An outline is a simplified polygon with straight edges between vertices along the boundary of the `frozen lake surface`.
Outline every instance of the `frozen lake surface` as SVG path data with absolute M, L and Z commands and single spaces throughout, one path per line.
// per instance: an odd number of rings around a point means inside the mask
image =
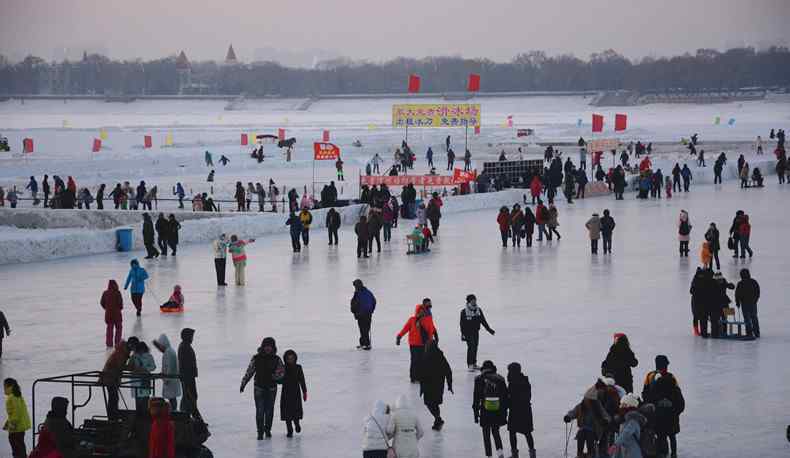
M 137 320 L 125 295 L 124 336 L 137 335 L 149 342 L 164 331 L 175 342 L 181 327 L 196 328 L 195 348 L 198 356 L 200 407 L 214 434 L 207 444 L 217 457 L 360 457 L 361 423 L 377 398 L 391 403 L 403 392 L 413 400 L 427 430 L 431 419 L 408 380 L 408 348 L 394 346 L 394 336 L 423 297 L 431 297 L 443 347 L 454 371 L 455 396 L 446 393 L 442 416 L 448 421 L 440 434 L 429 430 L 420 445 L 424 457 L 483 456 L 480 429 L 471 420 L 473 374 L 465 371 L 465 346 L 459 338 L 458 314 L 468 293 L 475 293 L 497 335 L 481 337 L 480 359 L 492 359 L 503 373 L 509 361 L 520 361 L 532 383 L 538 456 L 561 457 L 565 443 L 562 416 L 594 382 L 615 332 L 627 332 L 640 363 L 633 373 L 637 387 L 658 353 L 669 355 L 671 371 L 679 378 L 687 401 L 678 442 L 681 457 L 785 456 L 788 448 L 784 432 L 788 420 L 790 367 L 785 363 L 790 334 L 787 329 L 788 214 L 784 203 L 790 188 L 777 186 L 772 175 L 765 189 L 741 191 L 734 182 L 693 187 L 691 193 L 655 201 L 589 199 L 570 206 L 559 202 L 561 241 L 518 250 L 501 248 L 494 209 L 451 215 L 443 219 L 440 240 L 430 255 L 406 257 L 403 225 L 383 252 L 361 262 L 355 258 L 353 232 L 344 226 L 339 249 L 326 247 L 324 230 L 314 232 L 311 247 L 292 255 L 287 234 L 262 238 L 248 248 L 247 287 L 216 288 L 209 244 L 184 245 L 177 257 L 142 262 L 152 276 L 142 318 Z M 38 377 L 100 369 L 105 358 L 103 313 L 97 302 L 109 278 L 124 281 L 130 257 L 143 257 L 137 251 L 0 267 L 1 305 L 14 331 L 6 340 L 0 375 L 19 379 L 29 404 L 31 382 Z M 753 342 L 706 340 L 692 337 L 688 289 L 705 229 L 714 220 L 724 236 L 737 209 L 751 214 L 754 259 L 743 262 L 722 252 L 722 272 L 732 282 L 741 267 L 748 266 L 763 288 L 760 309 L 763 339 Z M 280 352 L 294 348 L 305 371 L 309 393 L 302 435 L 288 440 L 277 409 L 272 440 L 256 442 L 251 388 L 240 396 L 237 387 L 251 356 L 264 336 L 275 336 Z M 356 352 L 356 326 L 348 310 L 353 278 L 361 278 L 378 298 L 371 352 Z M 617 221 L 612 256 L 590 256 L 584 221 L 608 207 Z M 688 209 L 693 224 L 691 257 L 678 259 L 676 219 L 680 208 Z M 176 283 L 182 284 L 188 307 L 183 315 L 161 315 L 157 309 Z M 42 389 L 37 407 L 40 422 L 54 392 Z M 10 454 L 6 440 L 0 441 L 0 457 Z

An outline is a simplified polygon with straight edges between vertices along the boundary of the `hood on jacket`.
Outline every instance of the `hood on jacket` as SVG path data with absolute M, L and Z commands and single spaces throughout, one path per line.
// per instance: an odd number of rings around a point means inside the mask
M 635 407 L 634 410 L 629 410 L 624 416 L 625 421 L 633 420 L 639 423 L 642 427 L 647 424 L 647 419 L 638 409 L 637 411 Z
M 162 334 L 153 342 L 159 344 L 162 348 L 166 349 L 171 348 L 171 346 L 168 337 L 164 334 Z
M 106 288 L 110 291 L 115 291 L 113 292 L 119 291 L 119 287 L 117 283 L 114 279 L 110 279 L 108 283 L 108 288 Z
M 174 288 L 174 293 L 181 293 L 181 286 L 179 285 L 175 285 Z
M 272 337 L 267 337 L 262 340 L 260 347 L 258 349 L 258 353 L 263 354 L 265 350 L 263 350 L 265 346 L 271 346 L 273 349 L 272 355 L 277 353 L 276 342 L 274 338 Z
M 195 334 L 195 330 L 191 328 L 183 328 L 180 335 L 182 340 L 187 342 L 192 343 L 194 334 Z
M 378 419 L 383 417 L 387 412 L 387 405 L 381 400 L 377 400 L 374 404 L 374 406 L 371 412 L 371 416 Z
M 286 350 L 282 356 L 282 359 L 285 364 L 287 364 L 287 358 L 291 355 L 295 356 L 294 357 L 294 364 L 298 363 L 298 356 L 297 354 L 294 350 L 290 349 Z
M 134 268 L 139 267 L 139 261 L 136 259 L 132 259 L 130 262 L 131 267 Z

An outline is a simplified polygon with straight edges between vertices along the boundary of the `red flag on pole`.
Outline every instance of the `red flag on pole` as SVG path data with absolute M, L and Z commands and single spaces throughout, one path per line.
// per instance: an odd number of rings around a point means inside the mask
M 314 142 L 314 160 L 335 160 L 339 158 L 340 154 L 340 148 L 332 143 L 324 142 Z
M 325 142 L 325 143 L 330 141 L 330 131 L 328 130 L 323 130 L 322 141 Z
M 152 148 L 152 137 L 149 135 L 145 135 L 144 138 L 144 148 Z
M 33 153 L 34 149 L 34 143 L 32 138 L 25 138 L 23 141 L 23 153 L 27 153 L 28 154 Z
M 285 140 L 285 136 L 286 134 L 285 129 L 279 128 L 278 131 L 278 140 L 281 141 Z
M 240 145 L 243 146 L 249 145 L 248 144 L 248 136 L 246 133 L 242 133 L 241 136 L 240 141 Z
M 593 114 L 592 117 L 592 132 L 602 132 L 603 130 L 603 116 L 598 114 Z
M 100 151 L 102 142 L 101 139 L 97 138 L 94 138 L 93 142 L 92 151 L 93 152 L 95 153 Z
M 615 131 L 622 131 L 626 130 L 627 126 L 627 115 L 625 114 L 616 114 L 615 117 Z
M 481 75 L 473 73 L 469 75 L 468 79 L 468 83 L 467 90 L 470 92 L 475 92 L 479 91 L 480 87 L 480 76 Z
M 420 90 L 420 78 L 419 76 L 415 74 L 411 74 L 409 77 L 408 84 L 408 92 L 411 93 L 418 93 Z

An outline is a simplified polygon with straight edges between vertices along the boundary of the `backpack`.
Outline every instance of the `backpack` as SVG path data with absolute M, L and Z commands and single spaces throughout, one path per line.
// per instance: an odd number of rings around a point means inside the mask
M 496 381 L 492 380 L 488 377 L 483 377 L 484 384 L 483 395 L 483 409 L 489 412 L 498 412 L 500 409 L 500 398 Z
M 679 234 L 682 235 L 689 235 L 690 233 L 691 227 L 688 222 L 689 221 L 682 221 L 679 228 Z

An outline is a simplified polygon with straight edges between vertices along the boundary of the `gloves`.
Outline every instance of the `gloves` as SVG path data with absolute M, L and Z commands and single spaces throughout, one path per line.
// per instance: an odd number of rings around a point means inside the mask
M 464 342 L 466 341 L 466 339 L 464 335 L 461 335 L 461 341 Z
M 490 333 L 492 336 L 495 335 L 495 331 L 492 329 L 490 332 Z
M 240 393 L 243 393 L 244 392 L 244 388 L 242 385 L 240 388 Z
M 571 418 L 567 415 L 563 417 L 563 419 L 565 423 L 569 423 L 571 422 Z
M 305 391 L 303 394 L 303 401 L 306 402 L 307 402 L 308 396 L 307 392 Z
M 479 419 L 478 416 L 475 416 L 474 419 L 474 423 L 477 424 L 479 423 Z
M 448 390 L 451 394 L 455 394 L 454 393 L 452 386 L 450 386 L 449 385 Z
M 396 345 L 399 346 L 401 342 L 401 338 L 402 337 L 398 336 L 396 338 Z

